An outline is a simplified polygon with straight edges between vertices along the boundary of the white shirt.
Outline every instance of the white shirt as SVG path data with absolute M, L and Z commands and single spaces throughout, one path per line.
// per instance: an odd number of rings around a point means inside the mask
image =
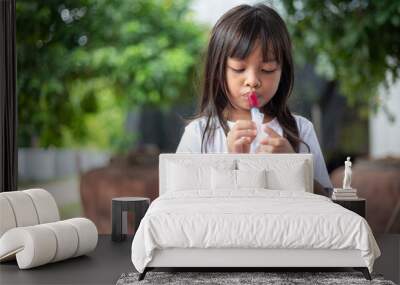
M 299 132 L 299 137 L 310 147 L 310 151 L 313 155 L 314 165 L 314 179 L 324 187 L 332 187 L 324 160 L 316 134 L 312 123 L 302 116 L 294 115 Z M 177 148 L 177 153 L 201 153 L 201 147 L 202 135 L 204 131 L 207 120 L 205 116 L 192 121 L 186 126 L 180 142 Z M 207 153 L 228 153 L 226 136 L 222 127 L 218 125 L 215 131 L 214 140 L 210 140 L 207 145 Z M 274 119 L 267 123 L 263 124 L 263 126 L 268 126 L 281 135 L 283 134 L 283 130 L 275 117 Z M 302 143 L 300 143 L 299 152 L 302 153 L 308 153 L 308 148 Z M 235 122 L 229 121 L 228 122 L 229 129 L 234 126 Z

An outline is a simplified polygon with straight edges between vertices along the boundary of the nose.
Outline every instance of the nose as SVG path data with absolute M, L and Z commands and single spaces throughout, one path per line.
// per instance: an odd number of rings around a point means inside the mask
M 246 76 L 246 78 L 245 83 L 246 87 L 255 88 L 259 87 L 261 83 L 256 73 L 256 72 L 249 70 Z

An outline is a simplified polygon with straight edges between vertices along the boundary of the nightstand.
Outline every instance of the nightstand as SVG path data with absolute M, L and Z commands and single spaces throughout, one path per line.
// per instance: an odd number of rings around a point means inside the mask
M 122 241 L 126 239 L 127 219 L 127 212 L 133 212 L 135 221 L 135 230 L 137 230 L 141 221 L 145 214 L 150 204 L 150 199 L 143 197 L 120 197 L 118 198 L 113 198 L 112 201 L 112 241 Z
M 364 218 L 366 217 L 366 199 L 362 198 L 357 198 L 359 199 L 349 200 L 340 200 L 332 199 L 333 202 L 338 204 L 345 208 L 354 212 L 358 214 Z

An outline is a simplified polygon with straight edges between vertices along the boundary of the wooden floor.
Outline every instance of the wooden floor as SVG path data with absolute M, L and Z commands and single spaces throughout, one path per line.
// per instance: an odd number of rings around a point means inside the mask
M 91 253 L 87 256 L 83 256 L 27 270 L 19 270 L 15 261 L 0 264 L 0 285 L 13 284 L 115 284 L 121 274 L 125 272 L 133 272 L 134 268 L 131 262 L 130 253 L 131 243 L 132 237 L 123 242 L 118 243 L 112 242 L 110 236 L 104 235 L 99 237 L 99 242 L 96 250 Z M 385 235 L 376 237 L 383 255 L 375 263 L 374 272 L 384 274 L 385 279 L 393 280 L 396 283 L 400 283 L 400 235 Z M 304 271 L 316 271 L 319 269 L 308 269 Z M 344 269 L 338 267 L 337 271 L 343 271 Z M 278 271 L 285 271 L 281 267 Z M 329 271 L 336 271 L 332 267 Z M 289 269 L 287 271 L 294 271 Z
M 388 235 L 382 235 L 376 237 L 377 242 L 381 251 L 381 257 L 376 260 L 374 266 L 374 272 L 380 273 L 384 275 L 385 279 L 392 280 L 395 284 L 400 284 L 400 234 L 392 234 Z

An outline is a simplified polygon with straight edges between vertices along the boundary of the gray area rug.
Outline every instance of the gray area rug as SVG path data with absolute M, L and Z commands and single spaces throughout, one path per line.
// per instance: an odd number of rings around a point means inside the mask
M 144 280 L 138 281 L 139 273 L 128 273 L 122 274 L 116 284 L 119 285 L 145 284 L 155 284 L 159 285 L 166 284 L 177 284 L 181 285 L 186 284 L 211 284 L 215 285 L 220 284 L 226 285 L 237 284 L 283 284 L 287 285 L 298 284 L 326 284 L 330 285 L 357 284 L 386 284 L 395 285 L 393 281 L 384 280 L 382 276 L 372 274 L 373 281 L 366 280 L 361 272 L 155 272 L 149 271 Z

